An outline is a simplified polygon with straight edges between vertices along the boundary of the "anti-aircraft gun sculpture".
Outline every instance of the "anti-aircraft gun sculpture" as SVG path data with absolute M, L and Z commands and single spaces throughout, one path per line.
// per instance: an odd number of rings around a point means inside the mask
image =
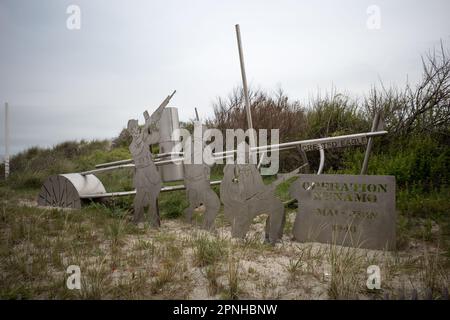
M 95 175 L 97 173 L 120 169 L 135 168 L 136 166 L 132 158 L 108 163 L 96 165 L 96 169 L 77 173 L 70 173 L 54 175 L 47 178 L 40 190 L 37 201 L 39 205 L 56 207 L 80 209 L 83 200 L 120 196 L 135 195 L 136 191 L 115 192 L 107 193 L 102 183 Z M 172 130 L 179 127 L 177 109 L 167 107 L 175 92 L 168 96 L 150 117 L 146 110 L 143 117 L 147 120 L 143 130 L 153 130 L 154 132 L 152 143 L 159 143 L 160 150 L 164 148 L 169 149 L 176 141 L 170 141 Z M 160 153 L 152 160 L 157 167 L 164 182 L 183 180 L 183 169 L 181 163 L 175 163 L 167 158 L 172 155 L 169 153 Z M 128 122 L 128 129 L 132 131 L 138 130 L 137 124 L 137 120 Z M 179 190 L 179 188 L 166 187 L 159 189 L 163 192 L 175 190 Z
M 156 203 L 159 192 L 167 192 L 187 189 L 187 196 L 190 203 L 184 214 L 190 222 L 193 209 L 201 204 L 205 205 L 206 209 L 203 226 L 207 229 L 213 229 L 214 221 L 220 206 L 217 196 L 210 186 L 220 184 L 220 197 L 224 207 L 224 213 L 232 227 L 232 236 L 241 238 L 246 235 L 254 216 L 265 213 L 269 215 L 266 224 L 266 240 L 273 243 L 281 239 L 285 220 L 283 203 L 275 197 L 274 188 L 277 184 L 297 175 L 300 167 L 288 174 L 280 177 L 270 186 L 264 184 L 257 167 L 254 163 L 237 164 L 233 163 L 225 165 L 223 181 L 209 181 L 209 171 L 204 164 L 185 164 L 185 157 L 192 156 L 173 147 L 180 144 L 180 138 L 173 134 L 179 127 L 177 108 L 167 106 L 175 91 L 167 97 L 151 116 L 144 111 L 145 124 L 143 129 L 139 129 L 137 120 L 130 120 L 127 126 L 134 139 L 129 148 L 134 158 L 95 165 L 95 169 L 78 173 L 59 174 L 49 177 L 44 183 L 38 196 L 38 205 L 71 208 L 80 208 L 83 200 L 135 195 L 134 222 L 142 222 L 144 205 L 150 205 L 151 224 L 156 227 L 160 224 Z M 363 165 L 363 172 L 366 168 L 373 137 L 388 133 L 383 131 L 377 114 L 370 132 L 289 142 L 260 146 L 256 146 L 256 137 L 251 134 L 247 153 L 247 157 L 262 157 L 269 152 L 299 149 L 305 162 L 302 167 L 308 165 L 304 152 L 320 151 L 320 162 L 317 174 L 321 174 L 324 166 L 325 154 L 324 150 L 335 148 L 367 144 L 366 155 Z M 134 168 L 134 191 L 106 192 L 102 183 L 95 175 L 96 173 L 127 168 Z M 236 26 L 248 128 L 253 129 L 240 35 L 239 25 Z M 228 150 L 224 152 L 213 152 L 213 156 L 216 160 L 233 157 L 238 150 Z M 154 156 L 150 153 L 149 144 L 159 143 L 159 154 Z M 162 182 L 184 181 L 184 184 L 173 186 L 162 186 Z M 196 126 L 202 126 L 200 122 L 196 121 Z

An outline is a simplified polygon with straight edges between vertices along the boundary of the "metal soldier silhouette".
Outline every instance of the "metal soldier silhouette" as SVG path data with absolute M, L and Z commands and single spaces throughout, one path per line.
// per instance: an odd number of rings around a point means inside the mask
M 207 164 L 203 162 L 202 155 L 204 145 L 202 137 L 199 137 L 200 141 L 197 142 L 203 146 L 197 150 L 191 145 L 191 160 L 189 164 L 187 163 L 184 164 L 184 169 L 186 193 L 189 203 L 189 207 L 184 210 L 185 217 L 188 222 L 192 222 L 192 217 L 194 209 L 203 204 L 205 208 L 202 227 L 208 230 L 212 230 L 214 227 L 214 222 L 220 208 L 220 202 L 219 198 L 210 185 L 210 168 Z M 193 163 L 195 158 L 195 152 L 199 153 L 202 163 L 197 164 Z M 202 128 L 202 124 L 198 121 L 194 121 L 194 128 Z M 195 143 L 196 136 L 190 141 Z
M 220 188 L 220 195 L 224 208 L 224 213 L 225 217 L 232 225 L 232 236 L 238 238 L 244 238 L 249 229 L 254 217 L 265 213 L 269 215 L 266 221 L 265 234 L 265 241 L 274 244 L 282 238 L 283 230 L 285 223 L 285 218 L 284 205 L 275 195 L 275 190 L 276 186 L 290 178 L 298 175 L 299 168 L 287 174 L 283 175 L 269 185 L 264 184 L 261 176 L 255 164 L 247 163 L 240 164 L 231 163 L 224 166 L 224 176 Z M 248 154 L 246 150 L 246 159 L 248 159 Z
M 134 213 L 133 222 L 138 224 L 144 222 L 144 210 L 147 205 L 149 207 L 148 211 L 151 226 L 158 228 L 160 225 L 160 219 L 158 210 L 157 201 L 162 185 L 161 177 L 153 161 L 150 146 L 159 142 L 160 138 L 159 131 L 159 121 L 163 111 L 176 91 L 169 95 L 150 117 L 147 111 L 144 112 L 145 124 L 142 130 L 139 126 L 138 121 L 133 119 L 129 120 L 127 128 L 132 137 L 132 141 L 129 147 L 135 166 L 133 184 L 136 190 L 136 195 L 134 199 Z

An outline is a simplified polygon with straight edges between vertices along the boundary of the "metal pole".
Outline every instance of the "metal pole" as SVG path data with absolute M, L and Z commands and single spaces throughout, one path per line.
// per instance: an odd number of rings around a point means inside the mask
M 193 109 L 195 109 L 196 121 L 199 121 L 199 117 L 198 112 L 196 107 Z
M 114 162 L 103 163 L 95 165 L 95 168 L 99 168 L 113 166 L 125 164 L 133 163 L 133 160 L 131 159 L 124 159 L 126 160 L 112 161 Z
M 269 145 L 265 145 L 252 148 L 252 152 L 262 153 L 263 151 L 272 150 L 277 150 L 283 148 L 287 148 L 293 146 L 300 145 L 304 146 L 324 144 L 330 142 L 338 142 L 344 140 L 352 139 L 356 138 L 365 137 L 367 138 L 380 136 L 389 133 L 386 131 L 375 131 L 373 132 L 369 132 L 338 136 L 329 137 L 313 139 L 295 141 L 277 144 Z M 223 154 L 229 153 L 229 150 L 224 152 L 219 152 L 213 154 L 216 156 Z M 235 153 L 235 150 L 231 151 Z
M 363 175 L 367 174 L 368 164 L 369 158 L 373 143 L 373 138 L 369 136 L 368 140 L 364 158 L 360 174 Z M 380 113 L 378 112 L 377 111 L 374 117 L 372 125 L 371 132 L 375 132 L 377 130 L 380 118 Z
M 135 166 L 135 164 L 125 164 L 121 165 L 118 165 L 114 166 L 104 167 L 96 169 L 85 171 L 78 173 L 83 176 L 84 176 L 97 173 L 109 171 L 119 169 L 130 168 L 134 168 Z
M 329 137 L 315 139 L 294 141 L 278 144 L 261 146 L 250 149 L 253 153 L 264 153 L 268 151 L 275 150 L 281 151 L 296 148 L 296 146 L 301 146 L 318 145 L 330 142 L 338 142 L 344 140 L 365 137 L 369 139 L 375 137 L 387 134 L 387 131 L 373 131 L 369 132 L 361 133 L 339 136 Z M 132 159 L 123 160 L 99 164 L 94 167 L 99 168 L 114 167 L 118 165 L 130 164 L 134 163 Z M 232 156 L 237 150 L 227 150 L 229 151 L 216 152 L 212 155 L 217 159 L 224 158 L 227 156 Z M 182 161 L 183 152 L 166 153 L 158 154 L 155 159 L 159 159 L 166 156 L 179 155 L 181 159 L 172 159 L 175 161 Z M 162 165 L 172 163 L 172 160 L 166 160 L 162 161 L 155 161 L 155 165 Z
M 7 180 L 10 172 L 9 163 L 9 107 L 7 101 L 5 104 L 5 161 L 4 165 L 5 169 L 5 180 Z
M 240 30 L 239 24 L 235 24 L 239 54 L 241 71 L 243 86 L 244 95 L 248 127 L 249 129 L 253 128 L 251 112 L 249 99 L 247 82 L 245 69 L 244 60 Z
M 235 26 L 238 46 L 240 62 L 242 80 L 243 84 L 244 97 L 245 101 L 245 106 L 246 110 L 247 118 L 248 129 L 253 129 L 252 117 L 251 113 L 247 82 L 245 69 L 244 60 L 240 30 L 239 24 L 236 24 Z M 255 134 L 251 134 L 249 138 L 250 140 L 250 146 L 252 147 L 256 147 L 256 139 L 254 135 Z
M 116 197 L 134 195 L 136 194 L 136 190 L 131 191 L 115 192 L 107 193 L 89 194 L 81 195 L 80 198 L 84 199 L 88 198 L 90 199 L 97 198 Z M 166 186 L 162 187 L 160 191 L 163 192 L 170 192 L 174 191 L 185 190 L 186 189 L 185 185 L 177 185 L 173 186 Z M 211 181 L 210 184 L 211 186 L 218 185 L 221 183 L 221 179 L 216 181 Z
M 319 151 L 320 155 L 320 159 L 319 168 L 317 174 L 320 175 L 323 171 L 324 166 L 325 162 L 325 153 L 323 148 L 320 148 Z

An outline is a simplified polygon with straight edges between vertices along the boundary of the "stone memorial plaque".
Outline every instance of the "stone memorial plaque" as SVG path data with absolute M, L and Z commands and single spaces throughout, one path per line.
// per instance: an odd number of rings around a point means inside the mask
M 386 249 L 391 250 L 395 248 L 396 233 L 395 190 L 395 176 L 343 175 L 325 175 L 303 174 L 290 186 L 290 194 L 298 200 L 298 210 L 293 229 L 294 239 L 303 242 L 313 242 L 332 243 L 340 245 L 373 249 Z

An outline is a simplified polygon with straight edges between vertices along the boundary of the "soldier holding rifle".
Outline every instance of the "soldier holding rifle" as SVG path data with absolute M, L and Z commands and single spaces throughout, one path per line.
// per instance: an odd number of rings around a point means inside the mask
M 129 120 L 127 128 L 132 137 L 132 141 L 129 147 L 135 166 L 133 184 L 136 190 L 136 195 L 134 199 L 134 211 L 133 222 L 139 225 L 143 225 L 144 219 L 144 210 L 147 205 L 150 218 L 150 226 L 157 228 L 160 226 L 160 219 L 157 204 L 157 200 L 161 189 L 162 183 L 160 175 L 153 161 L 150 149 L 151 145 L 159 142 L 160 138 L 159 133 L 159 122 L 165 107 L 166 107 L 176 91 L 169 95 L 150 117 L 147 111 L 144 112 L 145 124 L 142 129 L 139 127 L 138 120 L 133 119 Z

